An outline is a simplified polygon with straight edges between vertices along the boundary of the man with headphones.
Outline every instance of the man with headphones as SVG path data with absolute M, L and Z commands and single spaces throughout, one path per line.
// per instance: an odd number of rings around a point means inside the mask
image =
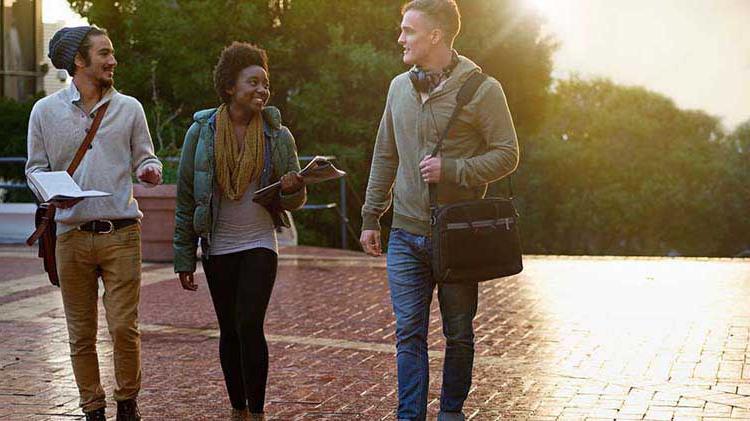
M 430 155 L 456 106 L 456 95 L 463 84 L 480 67 L 453 49 L 453 42 L 460 29 L 460 15 L 455 0 L 413 0 L 403 6 L 399 44 L 403 46 L 403 61 L 413 69 L 395 77 L 391 83 L 375 144 L 365 203 L 362 209 L 363 226 L 360 241 L 364 251 L 373 256 L 381 256 L 380 218 L 393 202 L 394 210 L 387 255 L 387 274 L 396 323 L 398 386 L 399 404 L 397 414 L 399 420 L 425 420 L 429 380 L 427 342 L 430 308 L 435 283 L 431 271 L 430 209 L 428 183 L 436 184 L 438 205 L 484 197 L 488 184 L 514 172 L 518 162 L 518 145 L 515 130 L 501 85 L 491 77 L 482 82 L 471 101 L 462 109 L 444 140 L 439 156 L 431 159 Z M 477 312 L 478 288 L 476 283 L 438 284 L 438 297 L 446 341 L 439 421 L 464 420 L 462 409 L 471 386 L 474 351 L 473 319 Z

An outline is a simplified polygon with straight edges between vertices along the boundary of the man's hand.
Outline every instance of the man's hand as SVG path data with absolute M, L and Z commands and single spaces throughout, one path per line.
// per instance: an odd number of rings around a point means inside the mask
M 194 272 L 179 272 L 179 279 L 183 289 L 191 291 L 197 291 L 198 287 L 194 279 Z
M 428 155 L 420 162 L 420 170 L 423 180 L 427 183 L 439 183 L 441 176 L 441 158 L 437 157 L 433 158 Z
M 382 254 L 380 234 L 380 230 L 365 230 L 361 232 L 360 242 L 362 247 L 365 252 L 369 255 L 377 257 Z
M 52 201 L 48 202 L 56 208 L 61 209 L 67 209 L 72 207 L 83 200 L 83 198 L 74 198 L 76 199 L 58 200 L 50 200 Z
M 154 185 L 158 185 L 161 181 L 161 171 L 155 166 L 151 165 L 147 165 L 147 166 L 139 170 L 136 175 L 139 181 L 149 184 Z
M 296 172 L 292 171 L 282 176 L 280 180 L 281 184 L 281 189 L 283 193 L 287 194 L 296 192 L 300 190 L 304 185 L 303 178 Z

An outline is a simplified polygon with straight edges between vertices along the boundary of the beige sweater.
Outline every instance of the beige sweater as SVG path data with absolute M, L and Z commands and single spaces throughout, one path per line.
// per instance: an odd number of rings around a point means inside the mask
M 85 113 L 81 107 L 80 95 L 74 83 L 68 87 L 38 101 L 34 106 L 31 113 L 28 132 L 28 158 L 26 166 L 26 174 L 43 171 L 66 171 L 94 118 L 99 107 L 110 101 L 109 106 L 94 139 L 73 178 L 84 190 L 92 189 L 112 193 L 112 197 L 88 198 L 69 209 L 57 209 L 58 235 L 82 223 L 97 219 L 141 218 L 142 214 L 132 194 L 132 175 L 150 164 L 161 170 L 162 165 L 155 155 L 143 108 L 135 98 L 121 94 L 112 87 L 90 113 Z

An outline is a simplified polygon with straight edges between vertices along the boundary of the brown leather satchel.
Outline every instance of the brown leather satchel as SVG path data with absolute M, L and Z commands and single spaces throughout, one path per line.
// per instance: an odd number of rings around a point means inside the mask
M 43 259 L 44 268 L 47 273 L 51 284 L 59 287 L 59 279 L 56 266 L 56 258 L 55 254 L 56 242 L 55 205 L 51 203 L 40 203 L 35 214 L 35 223 L 36 229 L 26 241 L 27 246 L 31 246 L 38 240 L 39 251 L 37 256 Z M 72 176 L 78 167 L 92 142 L 108 107 L 110 103 L 104 103 L 99 109 L 82 143 L 79 147 L 72 161 L 66 171 Z

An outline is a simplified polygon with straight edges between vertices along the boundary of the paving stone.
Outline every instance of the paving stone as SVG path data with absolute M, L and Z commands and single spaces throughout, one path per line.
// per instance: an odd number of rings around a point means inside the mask
M 750 307 L 750 261 L 725 259 L 662 259 L 529 256 L 521 276 L 481 284 L 479 310 L 475 321 L 476 347 L 474 383 L 464 409 L 469 420 L 750 419 Z M 270 420 L 394 420 L 396 389 L 394 324 L 383 259 L 370 259 L 357 252 L 301 247 L 284 249 L 266 323 L 271 358 L 266 410 Z M 143 388 L 139 401 L 146 420 L 225 420 L 229 405 L 218 360 L 217 324 L 203 274 L 198 272 L 199 291 L 193 293 L 182 290 L 168 265 L 146 265 L 140 305 L 143 353 Z M 57 289 L 47 285 L 38 261 L 27 249 L 0 248 L 0 384 L 0 420 L 42 419 L 77 419 L 80 415 L 77 392 L 70 367 L 66 330 Z M 430 353 L 429 420 L 434 420 L 438 411 L 444 342 L 438 308 L 433 303 L 428 341 Z M 111 341 L 100 313 L 99 349 L 103 383 L 109 397 L 112 391 Z M 110 401 L 107 414 L 114 416 L 116 406 Z

